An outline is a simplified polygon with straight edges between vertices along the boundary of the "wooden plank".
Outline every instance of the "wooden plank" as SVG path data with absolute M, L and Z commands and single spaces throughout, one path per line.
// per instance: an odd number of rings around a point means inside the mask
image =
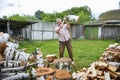
M 97 74 L 95 68 L 95 63 L 93 63 L 91 64 L 92 72 L 92 76 L 93 78 L 97 76 Z
M 111 80 L 110 77 L 110 76 L 109 72 L 105 72 L 104 70 L 104 74 L 105 80 Z
M 107 67 L 108 69 L 115 72 L 117 69 L 118 68 L 110 65 Z

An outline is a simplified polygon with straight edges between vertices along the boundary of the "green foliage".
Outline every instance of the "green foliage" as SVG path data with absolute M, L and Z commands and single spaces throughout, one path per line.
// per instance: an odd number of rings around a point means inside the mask
M 13 15 L 8 17 L 7 19 L 14 20 L 24 21 L 28 21 L 39 20 L 33 16 L 26 15 L 20 16 L 19 14 L 15 14 Z
M 95 19 L 92 15 L 91 9 L 87 6 L 82 6 L 84 7 L 74 7 L 65 11 L 61 12 L 57 13 L 59 12 L 49 13 L 44 13 L 44 12 L 39 10 L 35 12 L 35 15 L 34 16 L 24 15 L 15 14 L 11 16 L 8 17 L 8 18 L 5 16 L 3 16 L 4 19 L 17 20 L 23 21 L 27 21 L 40 20 L 46 22 L 55 22 L 57 17 L 58 18 L 64 19 L 62 18 L 68 15 L 76 15 L 80 17 L 80 21 L 76 23 L 81 24 L 88 23 L 90 21 L 96 20 Z M 74 24 L 76 22 L 69 22 Z
M 35 12 L 35 16 L 36 18 L 41 20 L 41 16 L 43 13 L 44 12 L 39 10 Z
M 41 18 L 42 21 L 49 22 L 53 22 L 57 19 L 55 18 L 59 18 L 63 19 L 64 16 L 71 15 L 75 15 L 80 16 L 80 21 L 77 23 L 82 24 L 83 24 L 93 20 L 95 19 L 92 15 L 91 9 L 87 6 L 82 6 L 84 7 L 74 7 L 65 11 L 58 13 L 56 12 L 52 14 L 48 13 L 42 13 Z M 69 23 L 73 23 L 75 22 L 71 22 Z

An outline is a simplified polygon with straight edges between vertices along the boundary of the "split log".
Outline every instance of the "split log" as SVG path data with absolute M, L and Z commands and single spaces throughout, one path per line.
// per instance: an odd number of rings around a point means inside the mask
M 18 42 L 14 42 L 14 43 L 10 41 L 9 41 L 5 44 L 9 47 L 15 49 L 17 49 L 19 46 Z
M 100 67 L 107 67 L 109 65 L 107 63 L 99 61 L 97 61 L 96 64 L 97 65 Z
M 97 76 L 97 79 L 101 80 L 105 80 L 104 76 Z
M 73 79 L 75 80 L 79 80 L 80 77 L 86 74 L 84 73 L 86 72 L 77 72 L 79 73 L 74 72 L 72 75 Z
M 110 77 L 110 76 L 109 72 L 105 72 L 104 70 L 104 74 L 105 80 L 111 80 Z
M 3 61 L 4 59 L 4 52 L 7 47 L 8 47 L 5 43 L 1 43 L 3 44 L 0 44 L 0 56 L 1 56 L 0 60 Z
M 102 76 L 102 71 L 98 70 L 96 70 L 98 76 Z
M 0 43 L 5 43 L 9 41 L 10 37 L 11 36 L 7 33 L 0 32 Z
M 108 62 L 108 64 L 113 66 L 118 67 L 120 66 L 120 63 L 118 62 Z
M 95 63 L 93 63 L 91 64 L 92 72 L 92 78 L 96 77 L 97 75 L 95 68 Z
M 86 73 L 79 79 L 84 80 L 86 79 L 88 74 L 91 72 L 92 68 L 90 67 L 89 67 Z
M 107 68 L 106 69 L 105 71 L 109 72 L 111 76 L 115 78 L 116 80 L 119 76 L 120 78 L 120 74 L 118 74 L 115 72 Z
M 110 65 L 109 64 L 108 69 L 115 72 L 116 70 L 117 72 L 117 67 L 115 67 Z
M 39 54 L 36 55 L 36 59 L 39 64 L 36 66 L 40 67 L 43 67 L 44 65 L 43 53 L 42 55 L 39 51 Z
M 46 57 L 48 62 L 53 62 L 55 58 L 56 60 L 57 58 L 55 54 L 48 54 Z

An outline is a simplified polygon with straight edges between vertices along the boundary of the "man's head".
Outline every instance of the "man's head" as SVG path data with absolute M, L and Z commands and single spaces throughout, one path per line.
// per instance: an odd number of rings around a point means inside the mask
M 62 21 L 60 18 L 57 18 L 56 21 L 57 25 L 60 25 Z

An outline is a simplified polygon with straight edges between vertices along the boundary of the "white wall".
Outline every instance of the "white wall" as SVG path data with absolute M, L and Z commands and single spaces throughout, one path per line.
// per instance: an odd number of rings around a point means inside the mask
M 31 25 L 30 25 L 23 29 L 23 35 L 21 35 L 25 38 L 27 38 L 33 40 L 46 40 L 57 39 L 57 34 L 54 32 L 56 25 L 57 27 L 56 23 L 52 22 L 37 22 L 39 23 L 32 24 L 32 28 L 31 29 Z

